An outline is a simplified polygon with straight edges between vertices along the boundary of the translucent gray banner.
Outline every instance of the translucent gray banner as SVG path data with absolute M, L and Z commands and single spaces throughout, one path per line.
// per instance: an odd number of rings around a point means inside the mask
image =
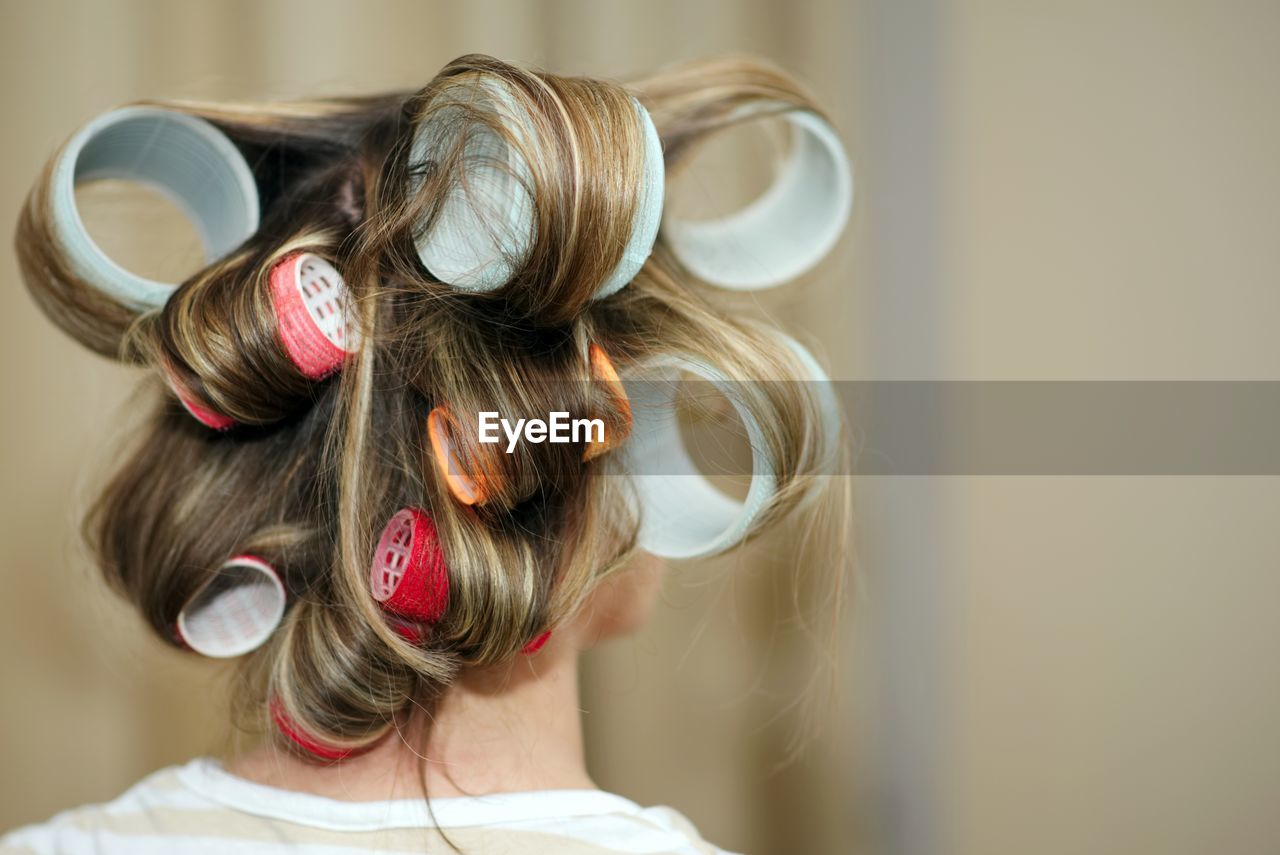
M 850 464 L 840 464 L 837 474 L 934 476 L 967 475 L 1280 475 L 1280 381 L 872 381 L 831 383 L 821 395 L 844 417 L 854 452 Z M 729 402 L 769 392 L 759 384 L 682 383 L 677 409 L 703 411 L 702 417 L 681 417 L 683 441 L 704 472 L 719 475 L 749 475 L 752 466 L 745 436 Z M 638 474 L 676 474 L 668 454 L 636 457 L 629 465 Z M 626 383 L 635 399 L 662 400 L 662 393 L 646 394 L 645 381 Z M 710 432 L 704 426 L 709 420 L 718 423 Z

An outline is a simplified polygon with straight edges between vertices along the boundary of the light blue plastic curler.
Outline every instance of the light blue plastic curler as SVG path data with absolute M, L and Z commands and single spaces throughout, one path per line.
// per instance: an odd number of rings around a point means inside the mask
M 623 380 L 631 405 L 633 428 L 623 451 L 624 466 L 632 481 L 640 512 L 639 547 L 665 558 L 691 558 L 721 553 L 740 542 L 778 491 L 776 462 L 771 458 L 761 426 L 752 416 L 742 393 L 744 381 L 733 381 L 716 367 L 697 360 L 668 355 L 645 363 Z M 741 502 L 720 491 L 700 470 L 687 451 L 680 430 L 675 401 L 679 380 L 684 373 L 710 383 L 728 399 L 744 426 L 752 455 L 752 476 L 746 497 Z M 839 409 L 829 380 L 811 354 L 802 345 L 781 333 L 775 333 L 798 358 L 813 384 L 824 441 L 822 469 L 830 471 L 840 427 Z
M 259 198 L 252 172 L 236 146 L 212 124 L 200 118 L 160 108 L 138 106 L 103 113 L 78 131 L 64 147 L 52 173 L 50 203 L 55 238 L 74 273 L 121 303 L 140 311 L 162 306 L 177 285 L 148 279 L 126 270 L 107 255 L 88 234 L 76 203 L 75 190 L 78 185 L 105 179 L 119 179 L 142 184 L 174 203 L 195 226 L 209 262 L 228 254 L 256 231 L 259 221 Z
M 854 199 L 853 177 L 842 143 L 830 123 L 812 111 L 792 110 L 777 115 L 792 127 L 793 144 L 788 158 L 764 193 L 739 210 L 722 217 L 705 220 L 683 220 L 668 216 L 662 227 L 664 237 L 679 260 L 700 280 L 729 290 L 759 290 L 791 281 L 809 271 L 830 252 L 848 222 Z M 747 115 L 767 113 L 770 103 L 752 107 Z
M 518 150 L 486 125 L 468 123 L 461 157 L 466 163 L 463 179 L 452 185 L 430 230 L 414 238 L 418 254 L 425 267 L 437 278 L 461 290 L 484 292 L 497 290 L 509 282 L 536 241 L 531 169 Z M 630 237 L 617 266 L 596 290 L 596 300 L 616 292 L 633 279 L 652 251 L 661 220 L 665 186 L 665 170 L 661 141 L 648 111 L 636 100 L 645 146 L 642 180 Z M 536 149 L 525 132 L 533 119 L 497 81 L 484 80 L 446 92 L 450 98 L 470 101 L 474 108 L 492 112 L 527 151 Z M 415 166 L 440 159 L 451 152 L 464 128 L 463 111 L 446 107 L 416 130 L 410 157 Z M 416 192 L 423 180 L 416 177 L 409 191 Z
M 647 111 L 637 101 L 646 137 L 644 185 L 630 241 L 615 271 L 599 288 L 596 298 L 608 296 L 630 282 L 651 253 L 659 226 L 676 257 L 700 280 L 730 290 L 756 290 L 772 287 L 802 276 L 830 252 L 847 224 L 854 200 L 853 174 L 839 137 L 826 119 L 808 110 L 788 110 L 778 114 L 794 131 L 790 155 L 764 194 L 741 209 L 723 217 L 705 220 L 662 219 L 665 171 L 660 138 Z M 469 163 L 465 180 L 452 187 L 431 230 L 415 238 L 420 258 L 434 276 L 462 290 L 493 291 L 508 283 L 535 240 L 530 166 L 497 134 L 484 126 L 471 128 L 462 155 Z M 499 83 L 485 81 L 456 96 L 493 112 L 527 149 L 532 148 L 522 131 L 532 120 Z M 411 158 L 415 165 L 438 159 L 451 149 L 461 131 L 460 112 L 446 109 L 416 133 Z M 776 104 L 768 103 L 751 106 L 743 117 L 770 114 Z

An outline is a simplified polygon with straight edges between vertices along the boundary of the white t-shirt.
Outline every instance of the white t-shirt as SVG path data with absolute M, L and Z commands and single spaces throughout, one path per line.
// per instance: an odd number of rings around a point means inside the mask
M 79 808 L 59 814 L 46 823 L 24 827 L 0 838 L 0 853 L 58 853 L 68 855 L 181 855 L 265 855 L 451 852 L 445 837 L 465 853 L 503 853 L 577 855 L 608 853 L 676 853 L 694 855 L 724 852 L 701 839 L 691 822 L 669 807 L 643 807 L 620 796 L 595 790 L 553 790 L 438 799 L 420 800 L 347 802 L 259 785 L 226 772 L 216 760 L 201 758 L 151 774 L 110 803 Z

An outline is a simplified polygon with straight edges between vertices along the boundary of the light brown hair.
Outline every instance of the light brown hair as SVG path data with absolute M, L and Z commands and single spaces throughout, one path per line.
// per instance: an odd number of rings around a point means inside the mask
M 304 730 L 335 746 L 360 747 L 378 739 L 414 704 L 430 708 L 459 670 L 507 661 L 535 636 L 573 616 L 599 581 L 622 565 L 636 547 L 637 519 L 615 454 L 585 462 L 578 444 L 520 444 L 514 454 L 495 454 L 458 433 L 463 458 L 499 475 L 493 499 L 474 509 L 454 503 L 428 454 L 425 422 L 431 407 L 446 401 L 454 412 L 598 414 L 605 405 L 582 357 L 588 341 L 599 342 L 621 370 L 669 352 L 714 364 L 728 377 L 754 382 L 743 392 L 777 467 L 778 491 L 754 528 L 761 531 L 819 488 L 820 426 L 802 367 L 772 333 L 716 303 L 661 243 L 629 286 L 604 300 L 591 299 L 630 235 L 644 150 L 633 95 L 653 113 L 671 173 L 702 140 L 743 118 L 742 106 L 767 104 L 771 110 L 818 109 L 798 85 L 775 69 L 747 60 L 715 60 L 666 70 L 630 86 L 523 70 L 484 56 L 465 56 L 449 64 L 421 92 L 280 104 L 157 104 L 206 119 L 223 131 L 252 163 L 262 199 L 261 226 L 239 249 L 190 276 L 159 309 L 140 312 L 102 294 L 69 269 L 52 235 L 47 187 L 52 164 L 32 191 L 20 220 L 16 243 L 27 287 L 54 322 L 96 352 L 174 373 L 195 397 L 240 425 L 225 434 L 206 430 L 165 394 L 145 431 L 92 507 L 85 528 L 106 576 L 167 640 L 179 609 L 226 558 L 243 551 L 262 555 L 281 572 L 291 599 L 283 624 L 265 645 L 245 658 L 238 703 L 261 714 L 273 696 Z M 466 293 L 435 280 L 414 255 L 414 236 L 432 224 L 445 193 L 468 175 L 462 146 L 429 164 L 411 162 L 413 131 L 446 109 L 451 121 L 488 124 L 513 147 L 527 146 L 535 240 L 505 287 L 490 293 Z M 301 249 L 331 260 L 346 280 L 363 343 L 336 377 L 317 383 L 305 378 L 286 358 L 271 309 L 267 277 L 274 262 Z M 447 560 L 451 595 L 446 613 L 419 644 L 408 641 L 389 627 L 367 584 L 370 553 L 384 523 L 403 506 L 421 507 L 433 516 Z M 450 92 L 485 77 L 501 80 L 532 118 L 531 134 L 521 138 Z M 843 547 L 833 542 L 828 559 L 838 581 Z

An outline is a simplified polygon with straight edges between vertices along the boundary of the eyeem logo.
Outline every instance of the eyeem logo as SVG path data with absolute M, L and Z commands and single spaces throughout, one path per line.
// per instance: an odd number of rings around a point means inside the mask
M 602 419 L 570 419 L 570 413 L 560 411 L 548 413 L 548 419 L 517 419 L 514 424 L 495 411 L 483 411 L 478 413 L 478 441 L 483 444 L 497 444 L 502 440 L 499 431 L 507 438 L 506 453 L 511 454 L 521 438 L 530 443 L 539 444 L 545 441 L 553 443 L 603 442 L 605 427 Z

